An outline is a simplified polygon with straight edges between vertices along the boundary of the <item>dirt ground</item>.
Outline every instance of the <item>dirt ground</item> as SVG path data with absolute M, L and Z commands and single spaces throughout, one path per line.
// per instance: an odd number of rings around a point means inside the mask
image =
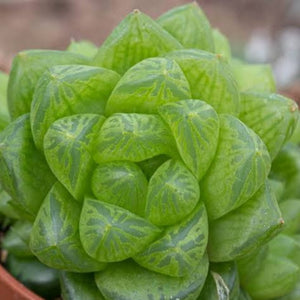
M 19 51 L 24 49 L 37 48 L 63 49 L 68 45 L 71 38 L 80 39 L 88 39 L 99 45 L 124 16 L 135 8 L 139 9 L 155 18 L 172 7 L 190 2 L 189 0 L 64 0 L 0 0 L 0 63 L 2 67 L 8 69 L 12 57 Z M 286 22 L 283 16 L 288 8 L 290 0 L 200 0 L 199 2 L 208 16 L 213 26 L 219 27 L 235 43 L 243 43 L 255 28 L 267 28 L 273 33 Z

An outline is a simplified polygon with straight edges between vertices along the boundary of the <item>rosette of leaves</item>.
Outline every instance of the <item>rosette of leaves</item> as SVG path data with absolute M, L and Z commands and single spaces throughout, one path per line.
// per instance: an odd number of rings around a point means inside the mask
M 0 135 L 0 179 L 4 188 L 21 212 L 21 218 L 31 223 L 29 250 L 45 265 L 61 271 L 60 278 L 64 299 L 248 299 L 248 286 L 240 280 L 236 261 L 248 258 L 282 230 L 283 220 L 274 189 L 268 178 L 272 164 L 280 150 L 292 134 L 298 120 L 297 105 L 291 100 L 273 93 L 272 82 L 273 78 L 266 66 L 256 66 L 249 81 L 239 78 L 238 72 L 245 73 L 249 65 L 233 66 L 229 44 L 221 33 L 212 29 L 201 9 L 195 3 L 172 9 L 156 21 L 137 10 L 128 15 L 113 31 L 94 56 L 93 47 L 85 43 L 71 45 L 66 52 L 50 52 L 29 51 L 19 54 L 15 59 L 9 81 L 8 100 L 12 121 Z M 256 71 L 266 67 L 267 85 L 257 85 Z M 6 243 L 9 249 L 9 237 Z

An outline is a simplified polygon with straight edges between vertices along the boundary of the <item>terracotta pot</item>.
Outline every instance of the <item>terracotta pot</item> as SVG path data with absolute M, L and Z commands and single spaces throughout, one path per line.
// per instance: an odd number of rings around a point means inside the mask
M 0 299 L 7 300 L 42 300 L 44 299 L 40 297 L 35 294 L 31 291 L 27 289 L 24 285 L 19 282 L 13 277 L 1 266 L 0 267 Z

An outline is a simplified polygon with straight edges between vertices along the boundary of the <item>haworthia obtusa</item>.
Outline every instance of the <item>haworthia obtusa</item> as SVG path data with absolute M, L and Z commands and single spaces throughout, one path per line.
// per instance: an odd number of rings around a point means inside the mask
M 162 236 L 148 246 L 140 253 L 134 256 L 134 260 L 141 265 L 146 268 L 153 271 L 175 277 L 182 277 L 187 276 L 196 263 L 201 260 L 206 250 L 208 238 L 208 228 L 207 215 L 204 205 L 201 201 L 191 214 L 181 222 L 175 225 L 169 227 L 163 232 Z
M 90 256 L 99 261 L 110 262 L 121 261 L 131 257 L 142 250 L 160 234 L 161 230 L 146 220 L 118 206 L 89 198 L 85 198 L 80 219 L 80 236 L 82 244 L 85 250 Z
M 179 154 L 186 165 L 196 177 L 199 181 L 207 171 L 215 155 L 217 147 L 219 135 L 219 119 L 217 114 L 213 108 L 205 102 L 198 100 L 183 100 L 178 102 L 167 104 L 159 108 L 159 113 L 163 119 L 169 126 L 175 140 Z
M 145 217 L 151 222 L 159 226 L 173 225 L 181 220 L 189 214 L 194 209 L 200 198 L 200 192 L 199 185 L 196 179 L 183 163 L 177 160 L 172 159 L 167 161 L 161 165 L 151 177 L 149 183 L 145 213 Z
M 94 171 L 91 183 L 92 190 L 97 199 L 122 207 L 140 216 L 144 216 L 145 210 L 148 182 L 142 170 L 135 164 L 131 162 L 119 161 L 111 162 L 99 164 Z
M 189 4 L 176 7 L 170 10 L 158 18 L 157 22 L 166 30 L 172 35 L 186 48 L 196 48 L 212 52 L 214 51 L 214 42 L 210 25 L 208 20 L 202 10 L 195 1 Z
M 94 67 L 78 65 L 69 65 L 65 66 L 56 66 L 46 71 L 37 83 L 35 91 L 33 95 L 33 101 L 31 107 L 31 112 L 30 116 L 32 133 L 36 146 L 43 151 L 43 142 L 44 136 L 52 123 L 56 120 L 66 116 L 84 113 L 103 114 L 107 100 L 112 90 L 120 78 L 118 74 L 110 70 Z
M 208 213 L 210 219 L 216 219 L 221 217 L 227 213 L 240 206 L 252 197 L 265 181 L 270 170 L 271 162 L 269 154 L 266 147 L 258 136 L 249 128 L 236 118 L 230 115 L 220 115 L 220 137 L 216 155 L 208 171 L 201 182 L 201 188 L 202 196 L 205 202 Z
M 146 58 L 159 56 L 169 52 L 170 51 L 182 48 L 182 45 L 171 35 L 158 24 L 148 16 L 142 13 L 138 10 L 134 10 L 117 26 L 101 46 L 94 60 L 95 65 L 114 70 L 122 75 L 132 66 Z
M 219 54 L 215 54 L 201 50 L 193 49 L 188 49 L 184 50 L 172 51 L 165 56 L 174 60 L 179 64 L 189 83 L 192 95 L 192 98 L 202 100 L 209 104 L 219 113 L 228 113 L 234 115 L 239 115 L 240 101 L 238 88 L 230 66 L 227 61 Z
M 92 158 L 95 137 L 98 133 L 105 119 L 103 116 L 92 114 L 79 114 L 60 119 L 52 123 L 44 138 L 44 151 L 46 159 L 52 171 L 60 182 L 64 185 L 73 197 L 79 201 L 83 201 L 84 195 L 90 191 L 90 181 L 95 164 Z
M 49 68 L 58 65 L 63 65 L 76 64 L 87 65 L 92 62 L 84 56 L 65 51 L 45 50 L 27 50 L 21 52 L 14 58 L 10 75 L 8 87 L 8 106 L 11 118 L 14 119 L 23 114 L 30 112 L 31 104 L 35 88 L 38 81 L 45 71 Z
M 36 218 L 32 229 L 30 241 L 30 248 L 37 258 L 42 262 L 50 267 L 71 272 L 93 272 L 101 270 L 107 265 L 97 261 L 90 257 L 84 250 L 80 240 L 79 231 L 79 222 L 81 210 L 81 206 L 68 192 L 61 183 L 56 182 L 45 199 L 39 212 Z
M 107 115 L 118 112 L 157 113 L 157 108 L 166 103 L 191 98 L 191 94 L 189 84 L 181 69 L 175 61 L 165 58 L 150 58 L 142 61 L 135 65 L 126 72 L 120 80 L 113 91 L 107 103 L 106 110 Z

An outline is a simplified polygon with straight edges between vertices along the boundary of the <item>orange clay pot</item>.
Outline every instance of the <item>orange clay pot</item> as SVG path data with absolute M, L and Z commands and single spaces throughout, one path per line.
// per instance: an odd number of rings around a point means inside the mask
M 31 291 L 27 289 L 24 285 L 19 282 L 13 277 L 0 265 L 0 299 L 7 300 L 42 300 L 44 299 L 40 297 L 35 294 Z

